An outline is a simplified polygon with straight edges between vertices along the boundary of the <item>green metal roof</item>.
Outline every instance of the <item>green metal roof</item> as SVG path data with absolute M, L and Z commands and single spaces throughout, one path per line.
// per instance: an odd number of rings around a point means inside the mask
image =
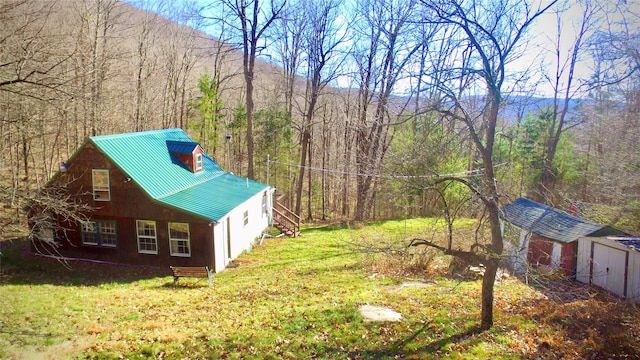
M 195 142 L 187 141 L 181 141 L 167 140 L 167 146 L 168 150 L 172 153 L 185 154 L 192 154 L 196 148 L 199 144 Z
M 171 153 L 191 153 L 197 144 L 181 129 L 166 129 L 142 132 L 90 137 L 90 141 L 153 199 L 170 206 L 202 217 L 209 220 L 218 221 L 236 207 L 256 194 L 269 188 L 266 184 L 261 183 L 226 172 L 212 159 L 205 154 L 203 158 L 203 171 L 194 173 L 184 167 L 183 163 Z
M 226 173 L 220 176 L 203 183 L 159 199 L 158 200 L 167 204 L 184 210 L 192 213 L 199 214 L 209 219 L 218 221 L 234 208 L 252 196 L 268 188 L 264 184 L 234 175 L 229 173 Z M 210 194 L 210 196 L 203 196 L 203 194 Z

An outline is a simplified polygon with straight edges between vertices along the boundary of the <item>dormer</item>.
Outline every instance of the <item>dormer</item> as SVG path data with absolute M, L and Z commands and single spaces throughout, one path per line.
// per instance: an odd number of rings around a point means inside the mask
M 197 173 L 203 170 L 204 166 L 204 155 L 201 147 L 196 142 L 167 140 L 167 147 L 170 154 L 179 160 L 183 166 L 192 172 Z

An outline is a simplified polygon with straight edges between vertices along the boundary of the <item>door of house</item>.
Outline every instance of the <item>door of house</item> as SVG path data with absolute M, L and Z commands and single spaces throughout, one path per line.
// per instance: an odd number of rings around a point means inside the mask
M 226 231 L 225 240 L 227 244 L 227 259 L 231 260 L 231 226 L 230 217 L 227 217 L 227 224 Z
M 222 245 L 223 249 L 222 256 L 224 266 L 225 266 L 229 263 L 230 255 L 229 257 L 230 252 L 229 233 L 229 218 L 228 216 L 225 220 L 220 223 L 221 227 L 222 241 Z
M 627 253 L 621 250 L 615 249 L 598 243 L 594 243 L 593 252 L 593 260 L 592 283 L 610 291 L 620 296 L 625 296 L 625 288 L 626 266 L 627 262 L 626 259 Z

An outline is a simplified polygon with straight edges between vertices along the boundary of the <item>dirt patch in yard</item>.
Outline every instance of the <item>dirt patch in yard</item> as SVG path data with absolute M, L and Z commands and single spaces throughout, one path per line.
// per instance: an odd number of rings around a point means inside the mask
M 93 338 L 89 337 L 78 339 L 66 340 L 61 343 L 50 346 L 44 348 L 24 347 L 18 350 L 10 351 L 11 355 L 9 358 L 31 360 L 51 360 L 64 358 L 84 351 L 92 346 L 97 341 Z

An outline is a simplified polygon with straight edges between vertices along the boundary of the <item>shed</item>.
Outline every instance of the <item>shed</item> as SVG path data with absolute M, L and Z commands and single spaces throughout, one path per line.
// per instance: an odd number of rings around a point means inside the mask
M 581 237 L 578 241 L 578 251 L 576 279 L 580 282 L 599 286 L 619 296 L 632 299 L 640 302 L 640 238 L 636 237 Z
M 514 250 L 511 255 L 519 258 L 526 259 L 526 263 L 532 266 L 548 266 L 562 269 L 567 276 L 575 277 L 576 271 L 578 246 L 577 239 L 587 236 L 594 237 L 599 237 L 611 235 L 627 235 L 622 232 L 613 228 L 599 224 L 571 215 L 565 211 L 553 208 L 526 198 L 519 198 L 503 207 L 501 214 L 502 219 L 520 230 L 518 239 L 514 240 L 510 247 Z M 522 269 L 522 264 L 514 266 Z

